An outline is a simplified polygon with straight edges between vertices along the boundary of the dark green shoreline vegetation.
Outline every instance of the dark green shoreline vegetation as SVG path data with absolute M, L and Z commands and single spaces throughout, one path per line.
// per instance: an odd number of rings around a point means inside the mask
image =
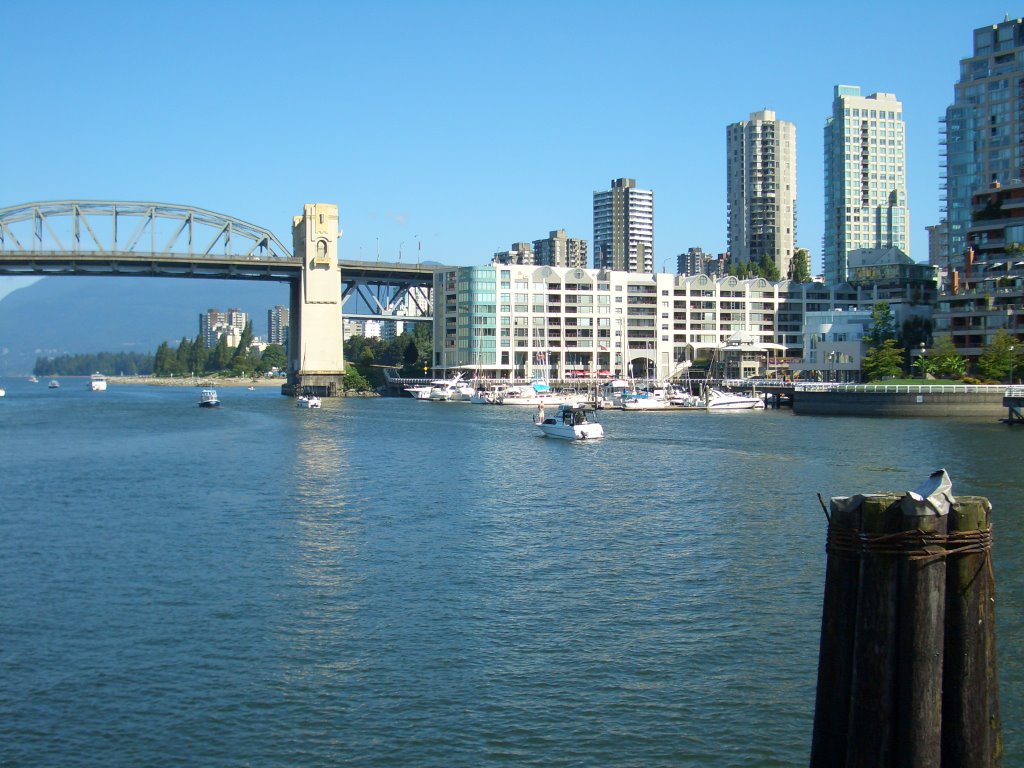
M 215 377 L 246 378 L 261 378 L 272 372 L 287 370 L 287 358 L 284 348 L 278 344 L 268 345 L 262 352 L 249 350 L 252 339 L 251 321 L 242 332 L 238 346 L 228 347 L 226 335 L 221 337 L 213 349 L 206 347 L 201 335 L 191 340 L 184 336 L 174 348 L 167 342 L 161 343 L 154 354 L 134 353 L 90 353 L 37 358 L 33 370 L 35 376 L 87 376 L 97 372 L 110 376 L 150 376 L 162 378 Z M 396 368 L 402 376 L 422 377 L 429 368 L 432 353 L 430 331 L 425 323 L 416 323 L 411 333 L 404 333 L 391 340 L 353 336 L 345 341 L 346 367 L 344 386 L 347 391 L 368 391 L 380 389 L 385 383 L 383 368 Z

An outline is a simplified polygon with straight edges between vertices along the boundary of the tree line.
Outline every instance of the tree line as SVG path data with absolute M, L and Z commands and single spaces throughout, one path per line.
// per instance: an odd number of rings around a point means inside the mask
M 174 346 L 165 341 L 160 344 L 154 354 L 132 353 L 102 353 L 65 355 L 37 358 L 32 372 L 38 376 L 87 375 L 97 372 L 110 376 L 118 375 L 176 377 L 196 375 L 221 375 L 238 377 L 259 376 L 276 369 L 282 371 L 287 369 L 287 358 L 283 345 L 271 344 L 262 351 L 251 350 L 252 324 L 248 321 L 236 346 L 229 346 L 227 336 L 222 334 L 213 348 L 207 347 L 201 334 L 192 339 L 184 337 Z M 354 336 L 345 341 L 346 372 L 345 389 L 370 390 L 384 385 L 384 367 L 395 367 L 402 376 L 414 377 L 424 376 L 431 365 L 432 347 L 431 332 L 428 323 L 415 323 L 412 330 L 390 340 Z
M 102 352 L 85 354 L 66 354 L 50 358 L 46 357 L 37 358 L 33 367 L 33 374 L 39 376 L 86 376 L 97 372 L 110 376 L 120 375 L 137 376 L 151 375 L 153 371 L 154 355 L 147 353 L 118 353 Z
M 283 370 L 287 367 L 287 359 L 282 344 L 270 344 L 262 351 L 250 349 L 253 337 L 251 321 L 247 321 L 236 346 L 229 346 L 227 334 L 221 334 L 214 348 L 207 347 L 205 340 L 201 334 L 192 339 L 183 337 L 174 349 L 167 341 L 160 344 L 154 356 L 153 373 L 158 376 L 223 375 L 238 377 L 260 376 L 274 369 Z

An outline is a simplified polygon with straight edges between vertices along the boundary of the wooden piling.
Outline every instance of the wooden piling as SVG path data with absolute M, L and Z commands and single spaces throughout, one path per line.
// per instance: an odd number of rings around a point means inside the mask
M 849 728 L 849 738 L 845 763 L 848 768 L 873 768 L 890 765 L 894 755 L 894 730 L 898 581 L 898 556 L 883 546 L 870 546 L 861 555 L 853 656 Z M 861 531 L 874 543 L 882 543 L 882 537 L 898 533 L 901 521 L 899 494 L 878 494 L 864 499 L 861 508 Z
M 962 497 L 947 509 L 948 477 L 943 490 L 922 503 L 920 496 L 892 493 L 833 500 L 829 529 L 816 702 L 810 768 L 1001 768 L 1003 752 L 995 645 L 995 586 L 991 563 L 991 507 L 984 498 Z
M 946 569 L 945 549 L 948 515 L 937 515 L 921 505 L 904 504 L 902 517 L 906 554 L 900 560 L 900 592 L 898 609 L 897 734 L 897 765 L 918 768 L 939 768 L 942 763 L 941 743 Z
M 1002 765 L 1003 748 L 995 644 L 995 585 L 991 562 L 991 507 L 986 499 L 979 497 L 960 497 L 951 510 L 949 528 L 955 546 L 962 546 L 962 553 L 952 558 L 947 569 L 945 655 L 942 743 L 944 766 L 974 766 L 978 768 L 997 768 Z
M 813 735 L 810 765 L 814 768 L 828 768 L 844 764 L 847 746 L 850 689 L 852 680 L 852 661 L 860 562 L 859 556 L 848 543 L 859 531 L 860 509 L 839 508 L 833 504 L 830 517 L 822 622 Z

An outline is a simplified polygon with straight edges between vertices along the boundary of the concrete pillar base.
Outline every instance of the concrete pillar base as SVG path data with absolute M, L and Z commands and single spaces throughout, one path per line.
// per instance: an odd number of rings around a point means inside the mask
M 344 392 L 343 383 L 344 373 L 336 371 L 302 371 L 302 372 L 289 372 L 287 383 L 283 384 L 281 389 L 282 395 L 291 396 L 296 396 L 300 394 L 314 394 L 320 397 L 336 397 L 343 396 Z

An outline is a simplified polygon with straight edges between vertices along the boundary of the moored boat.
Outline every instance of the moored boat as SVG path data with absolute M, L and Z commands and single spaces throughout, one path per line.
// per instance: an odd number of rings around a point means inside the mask
M 765 409 L 764 400 L 757 396 L 714 389 L 708 389 L 705 408 L 709 411 Z
M 216 389 L 202 389 L 199 403 L 199 407 L 204 408 L 216 408 L 221 406 L 221 402 L 218 397 Z
M 105 391 L 107 388 L 107 381 L 104 375 L 98 372 L 97 372 L 90 376 L 89 387 L 91 391 Z
M 569 440 L 591 440 L 604 438 L 604 431 L 602 425 L 596 421 L 595 413 L 593 409 L 577 405 L 567 404 L 561 404 L 553 417 L 545 417 L 543 406 L 539 408 L 538 414 L 533 421 L 545 436 Z

